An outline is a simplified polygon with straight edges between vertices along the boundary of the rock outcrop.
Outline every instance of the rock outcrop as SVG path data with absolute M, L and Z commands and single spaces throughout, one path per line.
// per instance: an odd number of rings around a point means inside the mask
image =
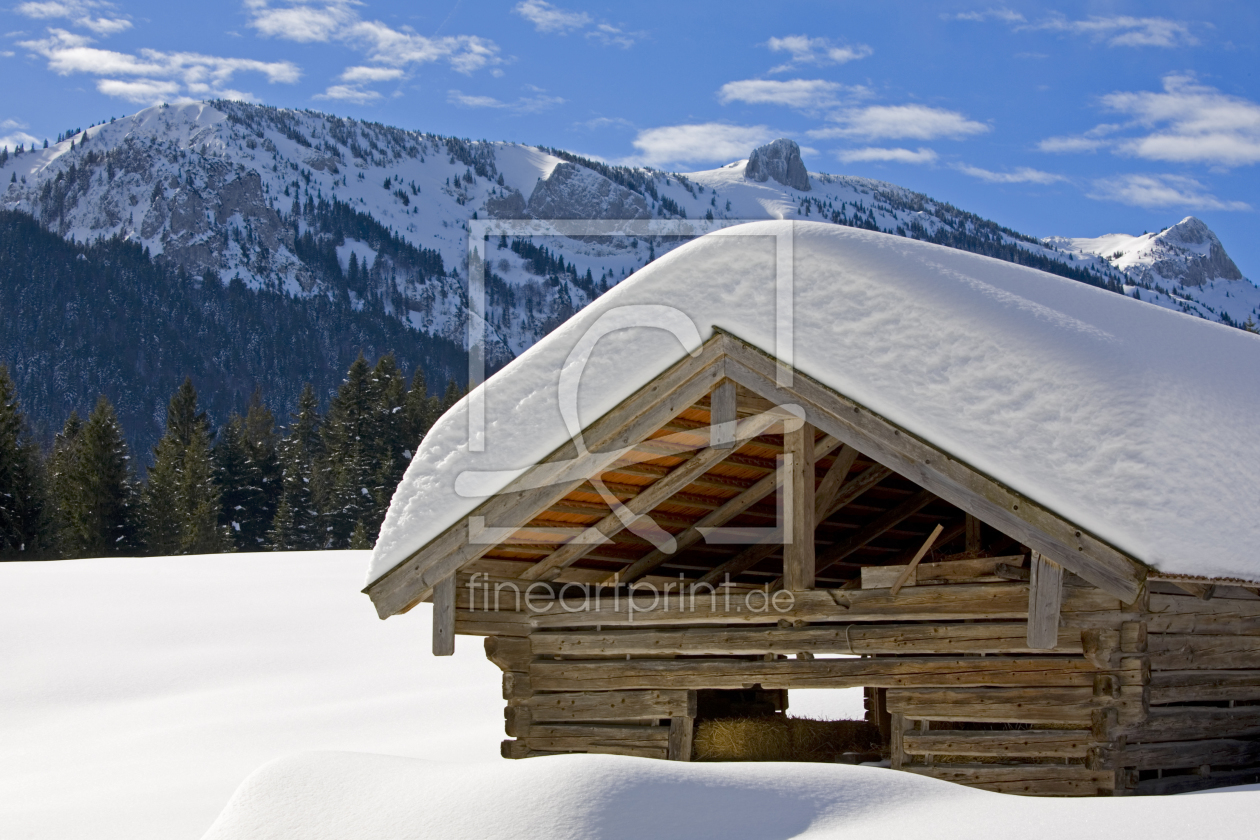
M 811 185 L 808 173 L 801 158 L 798 144 L 788 138 L 781 138 L 753 150 L 745 169 L 745 177 L 751 180 L 762 182 L 772 179 L 785 186 L 802 191 L 811 191 Z

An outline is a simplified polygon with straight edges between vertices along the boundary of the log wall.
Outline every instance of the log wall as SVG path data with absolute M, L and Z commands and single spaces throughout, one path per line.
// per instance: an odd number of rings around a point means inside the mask
M 800 592 L 791 610 L 751 614 L 722 602 L 692 611 L 642 608 L 632 618 L 605 605 L 583 611 L 493 612 L 474 610 L 465 593 L 457 606 L 457 632 L 484 635 L 487 655 L 503 670 L 506 726 L 505 758 L 582 751 L 690 761 L 693 729 L 705 694 L 746 692 L 781 713 L 791 688 L 867 688 L 868 717 L 885 732 L 887 756 L 893 768 L 1000 792 L 1062 796 L 1168 793 L 1260 780 L 1260 598 L 1246 590 L 1220 587 L 1206 600 L 1167 584 L 1150 584 L 1134 604 L 1125 604 L 1078 580 L 1065 585 L 1057 643 L 1050 651 L 1027 647 L 1028 583 L 1001 581 L 907 587 L 894 598 L 886 588 Z

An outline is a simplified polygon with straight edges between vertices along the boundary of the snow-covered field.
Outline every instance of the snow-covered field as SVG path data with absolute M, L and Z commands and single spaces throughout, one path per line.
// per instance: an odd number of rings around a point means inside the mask
M 686 765 L 618 757 L 574 756 L 510 762 L 497 759 L 502 719 L 498 670 L 483 658 L 477 639 L 460 638 L 456 657 L 429 657 L 427 609 L 381 623 L 359 591 L 367 552 L 321 552 L 0 564 L 0 838 L 7 840 L 179 840 L 204 836 L 209 840 L 402 840 L 406 838 L 671 838 L 739 840 L 874 837 L 1166 838 L 1251 836 L 1260 789 L 1163 798 L 1056 801 L 999 796 L 876 768 L 799 764 Z M 855 712 L 854 695 L 793 693 L 793 712 L 823 715 Z

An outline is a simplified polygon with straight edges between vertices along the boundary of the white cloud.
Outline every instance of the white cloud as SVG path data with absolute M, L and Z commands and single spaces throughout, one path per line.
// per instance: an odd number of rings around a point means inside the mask
M 83 73 L 103 77 L 97 84 L 99 92 L 133 102 L 151 104 L 186 99 L 223 98 L 252 98 L 250 94 L 226 86 L 237 73 L 261 73 L 272 83 L 294 83 L 302 74 L 297 66 L 289 62 L 264 62 L 252 59 L 220 57 L 194 53 L 141 49 L 137 55 L 92 47 L 93 39 L 60 29 L 49 29 L 46 39 L 19 42 L 21 46 L 47 59 L 49 69 L 60 75 Z
M 607 23 L 601 23 L 585 34 L 587 38 L 598 41 L 606 46 L 616 46 L 627 49 L 635 44 L 635 39 L 643 36 L 645 32 L 627 32 L 621 28 Z
M 770 69 L 772 73 L 786 71 L 805 64 L 820 65 L 842 64 L 867 57 L 873 53 L 873 49 L 865 44 L 850 45 L 838 45 L 825 38 L 810 38 L 804 35 L 792 35 L 781 38 L 772 37 L 765 44 L 773 52 L 787 52 L 790 57 L 788 62 Z
M 870 106 L 836 113 L 830 118 L 840 124 L 834 127 L 818 129 L 808 132 L 810 137 L 824 139 L 844 137 L 870 140 L 903 138 L 925 140 L 940 138 L 959 138 L 984 133 L 990 130 L 989 126 L 968 119 L 958 112 L 916 104 Z
M 1192 76 L 1172 74 L 1163 78 L 1164 92 L 1118 92 L 1102 97 L 1103 106 L 1132 118 L 1136 124 L 1154 130 L 1145 136 L 1121 140 L 1116 144 L 1119 151 L 1147 159 L 1183 163 L 1203 163 L 1227 166 L 1260 163 L 1260 104 L 1244 98 L 1225 94 L 1214 88 L 1199 84 Z
M 939 157 L 933 149 L 922 147 L 914 151 L 902 148 L 865 147 L 867 148 L 841 150 L 836 152 L 836 156 L 843 162 L 847 163 L 856 162 L 893 162 L 913 164 L 925 164 L 935 162 Z
M 43 20 L 67 19 L 74 25 L 87 29 L 100 36 L 108 36 L 132 28 L 132 23 L 124 17 L 93 16 L 93 10 L 111 11 L 115 8 L 113 4 L 96 0 L 41 0 L 34 2 L 20 3 L 15 9 L 17 13 L 29 18 Z
M 26 123 L 11 119 L 0 120 L 0 132 L 6 132 L 0 138 L 0 147 L 15 148 L 18 143 L 32 147 L 37 142 L 37 138 L 23 130 L 28 127 Z
M 1006 8 L 991 8 L 981 11 L 959 13 L 952 15 L 942 13 L 941 18 L 948 19 L 977 22 L 995 19 L 1010 23 L 1023 23 L 1026 19 L 1022 14 Z
M 525 0 L 514 7 L 513 11 L 533 23 L 537 31 L 563 34 L 571 30 L 584 28 L 592 22 L 591 16 L 583 12 L 572 12 L 561 9 L 543 0 Z
M 1252 209 L 1246 202 L 1222 200 L 1207 192 L 1201 183 L 1191 178 L 1180 176 L 1131 174 L 1096 181 L 1088 197 L 1100 200 L 1107 200 L 1147 208 L 1179 207 L 1188 209 L 1240 211 Z
M 356 7 L 360 4 L 351 0 L 280 0 L 280 5 L 272 5 L 272 0 L 245 0 L 251 26 L 263 36 L 308 43 L 339 42 L 362 52 L 370 62 L 386 67 L 399 68 L 445 61 L 452 69 L 467 74 L 502 63 L 497 44 L 488 39 L 469 35 L 426 37 L 408 28 L 396 29 L 380 21 L 361 19 Z
M 965 164 L 959 164 L 955 168 L 964 173 L 990 183 L 1026 183 L 1049 184 L 1068 180 L 1063 176 L 1027 167 L 1020 167 L 1010 172 L 997 172 Z
M 489 96 L 465 94 L 458 90 L 449 90 L 448 95 L 448 101 L 459 106 L 467 108 L 485 108 L 509 110 L 516 113 L 534 113 L 554 107 L 565 102 L 564 98 L 543 95 L 541 89 L 529 87 L 537 91 L 538 95 L 518 98 L 515 102 L 506 102 Z
M 364 104 L 383 98 L 381 94 L 375 91 L 364 89 L 358 85 L 337 85 L 329 86 L 323 93 L 313 96 L 318 100 L 330 100 Z
M 1095 40 L 1104 40 L 1111 46 L 1143 47 L 1147 46 L 1171 48 L 1199 44 L 1198 39 L 1192 34 L 1189 24 L 1165 18 L 1152 17 L 1142 18 L 1128 16 L 1092 17 L 1085 20 L 1072 20 L 1056 15 L 1046 20 L 1019 28 L 1064 32 L 1088 36 Z
M 730 82 L 722 86 L 718 92 L 719 101 L 723 104 L 737 101 L 752 104 L 773 104 L 802 109 L 814 109 L 837 105 L 839 95 L 846 87 L 838 83 L 818 79 L 814 80 L 799 79 L 782 81 L 750 79 Z M 865 95 L 865 89 L 860 87 L 850 88 L 856 95 Z
M 766 126 L 742 126 L 719 123 L 703 123 L 660 127 L 640 131 L 633 142 L 634 147 L 639 150 L 639 155 L 626 162 L 654 166 L 672 163 L 726 161 L 746 158 L 753 149 L 781 135 Z
M 397 79 L 405 75 L 401 69 L 393 68 L 362 66 L 354 66 L 346 69 L 339 77 L 342 82 L 355 83 L 387 81 Z

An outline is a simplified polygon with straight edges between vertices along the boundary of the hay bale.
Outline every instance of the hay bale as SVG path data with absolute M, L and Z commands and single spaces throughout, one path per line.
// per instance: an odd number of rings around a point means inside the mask
M 865 721 L 855 720 L 828 721 L 775 715 L 749 718 L 722 718 L 697 721 L 693 751 L 693 761 L 797 761 L 826 762 L 837 761 L 845 752 L 879 752 L 880 744 L 877 728 Z

